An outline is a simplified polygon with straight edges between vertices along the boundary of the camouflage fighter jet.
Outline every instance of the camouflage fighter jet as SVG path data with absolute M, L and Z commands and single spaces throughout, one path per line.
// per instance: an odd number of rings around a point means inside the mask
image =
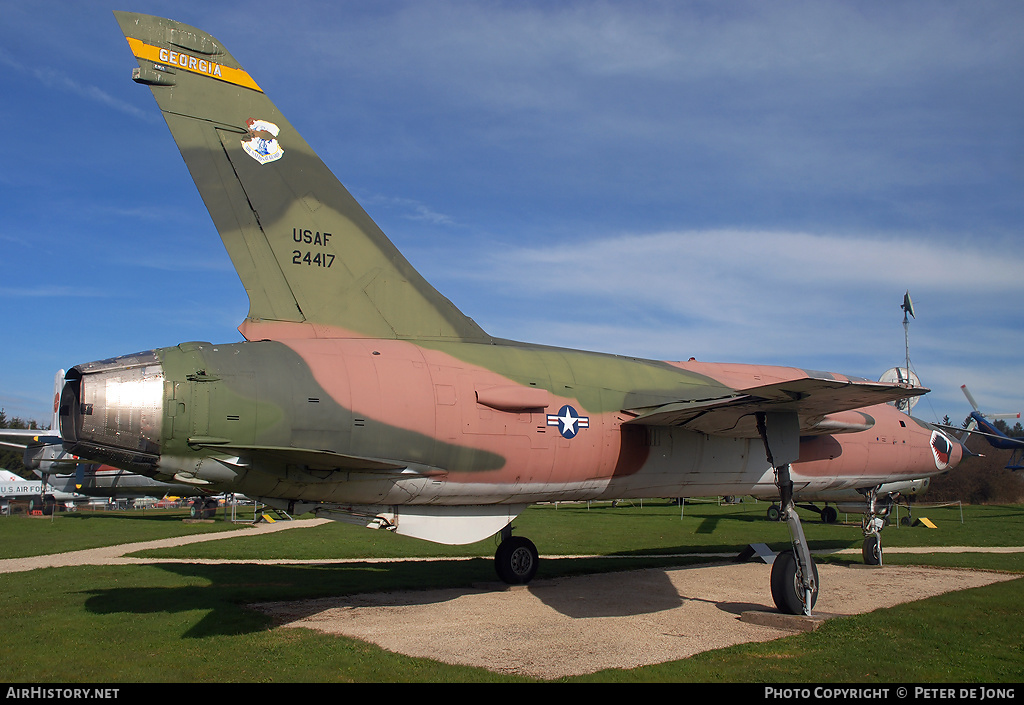
M 512 535 L 512 521 L 531 503 L 612 498 L 760 494 L 760 488 L 776 488 L 795 544 L 772 563 L 772 595 L 783 612 L 810 614 L 819 589 L 815 570 L 792 498 L 793 489 L 834 489 L 925 477 L 957 465 L 962 449 L 934 427 L 899 412 L 885 403 L 928 391 L 794 368 L 646 360 L 521 343 L 491 337 L 416 272 L 230 53 L 215 38 L 196 28 L 161 18 L 117 12 L 117 19 L 138 62 L 132 78 L 151 89 L 250 299 L 249 313 L 239 328 L 246 341 L 232 344 L 188 343 L 76 366 L 68 371 L 60 402 L 60 430 L 67 451 L 147 475 L 246 495 L 293 513 L 311 512 L 447 544 L 466 544 L 501 534 L 495 560 L 498 574 L 508 582 L 527 583 L 537 571 L 538 550 L 527 538 Z

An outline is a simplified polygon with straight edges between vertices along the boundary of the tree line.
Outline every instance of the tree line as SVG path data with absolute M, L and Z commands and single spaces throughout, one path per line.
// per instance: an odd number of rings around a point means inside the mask
M 23 453 L 19 450 L 0 447 L 0 468 L 5 469 L 27 479 L 34 479 L 25 475 L 26 471 L 22 461 Z M 16 416 L 8 419 L 5 409 L 0 408 L 0 428 L 19 429 L 45 430 L 34 420 L 25 420 Z
M 1024 472 L 1006 469 L 1014 451 L 995 449 L 983 437 L 971 436 L 965 443 L 966 447 L 977 456 L 971 457 L 966 456 L 954 470 L 932 478 L 928 492 L 921 501 L 930 502 L 959 501 L 969 504 L 1007 504 L 1024 502 Z M 1001 418 L 993 422 L 994 426 L 1009 437 L 1024 437 L 1024 428 L 1018 420 L 1012 427 Z M 969 416 L 961 426 L 965 429 L 971 420 Z M 948 415 L 942 423 L 948 426 Z

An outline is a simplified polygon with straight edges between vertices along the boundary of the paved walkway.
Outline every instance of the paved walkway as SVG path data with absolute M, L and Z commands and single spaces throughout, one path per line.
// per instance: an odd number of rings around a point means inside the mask
M 144 550 L 179 546 L 202 542 L 265 534 L 289 529 L 315 526 L 330 521 L 325 519 L 278 521 L 274 523 L 263 522 L 233 531 L 227 531 L 148 541 L 144 541 L 55 554 L 0 560 L 0 573 L 19 572 L 40 568 L 82 565 L 102 565 L 152 563 L 157 559 L 131 558 L 127 554 Z M 192 559 L 180 560 L 174 562 L 198 562 Z
M 428 561 L 440 559 L 436 557 L 373 558 L 369 557 L 338 559 L 220 559 L 131 557 L 129 554 L 145 550 L 179 546 L 195 543 L 272 533 L 290 529 L 316 526 L 331 521 L 327 519 L 300 519 L 270 523 L 260 523 L 238 530 L 130 543 L 63 553 L 20 558 L 0 559 L 0 573 L 21 572 L 40 568 L 82 565 L 116 565 L 166 563 L 201 563 L 224 564 L 233 563 L 320 564 L 358 562 Z M 886 554 L 912 553 L 917 554 L 940 553 L 1024 553 L 1024 547 L 960 547 L 885 547 Z M 672 554 L 633 556 L 602 556 L 625 560 L 658 557 L 674 558 L 693 557 L 727 559 L 735 557 L 735 553 L 676 553 Z M 817 553 L 842 554 L 861 554 L 861 548 L 823 551 Z M 442 560 L 468 560 L 474 557 L 446 557 Z M 557 558 L 577 558 L 597 556 L 557 556 Z

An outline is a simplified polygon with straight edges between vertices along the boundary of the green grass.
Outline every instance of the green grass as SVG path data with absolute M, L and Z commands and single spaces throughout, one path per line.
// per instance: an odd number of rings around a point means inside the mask
M 360 641 L 297 629 L 275 629 L 266 616 L 245 607 L 253 602 L 339 595 L 378 590 L 426 589 L 494 581 L 492 540 L 465 547 L 445 547 L 341 523 L 268 534 L 238 537 L 145 553 L 160 556 L 231 558 L 333 558 L 441 556 L 437 561 L 360 562 L 314 565 L 217 565 L 176 563 L 135 566 L 85 566 L 0 575 L 0 587 L 8 598 L 0 609 L 0 677 L 9 682 L 73 683 L 192 682 L 514 682 L 522 679 L 390 653 Z M 831 620 L 817 632 L 708 652 L 684 660 L 629 670 L 607 671 L 572 680 L 611 682 L 1019 682 L 1023 679 L 1024 578 L 855 616 Z M 543 561 L 540 577 L 683 564 L 680 553 L 737 551 L 748 543 L 763 542 L 780 549 L 788 545 L 788 529 L 763 518 L 767 504 L 689 504 L 684 508 L 650 500 L 642 506 L 570 505 L 531 507 L 515 522 L 516 533 L 532 537 L 543 555 L 564 557 Z M 126 542 L 233 528 L 228 524 L 183 524 L 180 516 L 140 513 L 61 515 L 51 519 L 0 518 L 0 543 L 9 556 Z M 1024 506 L 966 507 L 940 508 L 915 509 L 915 516 L 928 516 L 939 528 L 889 527 L 883 535 L 887 546 L 1024 545 Z M 887 554 L 886 562 L 984 568 L 1024 574 L 1023 554 Z M 860 547 L 860 523 L 825 526 L 805 513 L 805 530 L 813 550 Z M 827 557 L 822 560 L 857 562 L 857 554 Z
M 895 684 L 911 682 L 940 683 L 947 682 L 1016 683 L 1024 676 L 1024 659 L 1019 630 L 1023 622 L 1020 603 L 1022 579 L 928 599 L 862 615 L 830 620 L 815 632 L 769 642 L 751 643 L 699 654 L 685 660 L 624 671 L 607 671 L 576 679 L 591 682 L 638 682 L 681 681 L 702 682 Z
M 720 505 L 715 502 L 688 504 L 682 509 L 661 499 L 612 507 L 611 503 L 543 505 L 532 506 L 514 522 L 515 533 L 533 538 L 542 555 L 609 555 L 638 558 L 645 555 L 738 552 L 750 543 L 766 543 L 778 551 L 790 545 L 789 530 L 784 523 L 765 520 L 768 503 L 751 501 L 735 505 Z M 288 558 L 323 558 L 448 556 L 493 556 L 495 545 L 493 538 L 467 546 L 446 546 L 340 523 L 333 523 L 302 530 L 301 540 L 291 531 L 265 536 L 242 537 L 226 541 L 141 552 L 137 555 L 153 557 L 194 557 L 227 559 Z M 1024 508 L 984 506 L 965 508 L 965 520 L 961 522 L 961 510 L 954 506 L 915 511 L 915 517 L 926 516 L 939 528 L 889 526 L 883 533 L 884 546 L 1024 546 Z M 811 550 L 860 548 L 863 538 L 858 514 L 853 522 L 823 525 L 813 512 L 800 511 Z
M 0 559 L 14 558 L 80 550 L 127 543 L 239 529 L 242 525 L 219 521 L 211 523 L 183 523 L 189 516 L 188 510 L 148 510 L 126 511 L 92 511 L 84 510 L 72 513 L 58 513 L 51 516 L 35 517 L 20 515 L 0 517 Z

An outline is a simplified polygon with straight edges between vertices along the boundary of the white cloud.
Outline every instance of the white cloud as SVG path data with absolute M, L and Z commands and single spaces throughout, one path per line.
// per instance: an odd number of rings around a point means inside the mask
M 959 386 L 971 379 L 995 403 L 1009 403 L 1015 396 L 1024 402 L 1024 328 L 1019 310 L 1024 294 L 1024 257 L 1015 249 L 978 250 L 965 244 L 930 243 L 924 238 L 822 235 L 794 232 L 711 230 L 629 235 L 547 246 L 507 247 L 496 253 L 465 253 L 456 269 L 445 269 L 444 278 L 459 282 L 460 293 L 478 291 L 471 304 L 476 318 L 491 334 L 533 342 L 654 358 L 780 364 L 876 378 L 887 368 L 904 364 L 903 293 L 909 288 L 918 311 L 909 328 L 912 367 L 934 391 L 929 400 L 938 414 L 967 415 Z
M 428 205 L 414 199 L 376 195 L 362 195 L 357 199 L 362 206 L 369 208 L 377 208 L 397 212 L 400 219 L 415 221 L 436 225 L 455 225 L 455 221 L 449 216 L 434 209 Z
M 485 256 L 484 270 L 473 269 L 473 276 L 523 290 L 535 298 L 568 292 L 591 298 L 625 301 L 686 313 L 717 310 L 716 318 L 734 310 L 738 323 L 788 302 L 782 310 L 801 309 L 808 313 L 834 305 L 853 294 L 867 299 L 881 293 L 890 298 L 908 288 L 922 296 L 946 297 L 982 291 L 988 296 L 1011 296 L 1019 301 L 1024 291 L 1024 258 L 1015 250 L 976 251 L 967 241 L 956 245 L 901 238 L 809 234 L 805 233 L 717 229 L 620 236 L 592 241 L 506 249 L 493 256 Z

